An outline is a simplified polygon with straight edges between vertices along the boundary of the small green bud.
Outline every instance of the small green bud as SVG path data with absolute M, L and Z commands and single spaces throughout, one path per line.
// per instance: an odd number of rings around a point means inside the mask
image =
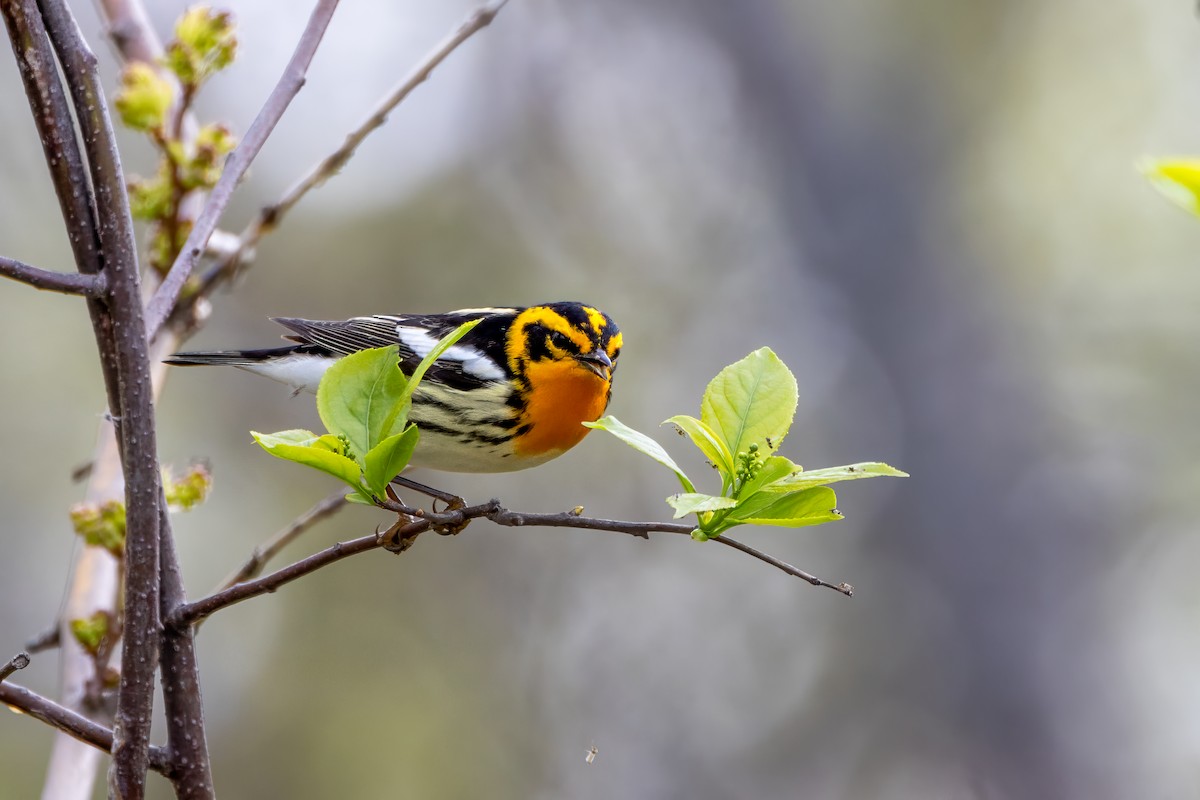
M 181 185 L 187 190 L 202 188 L 209 189 L 215 186 L 221 175 L 225 158 L 236 147 L 236 140 L 225 126 L 217 124 L 210 124 L 202 127 L 198 132 L 195 140 L 194 153 L 191 157 L 179 160 Z
M 161 76 L 153 66 L 143 62 L 133 62 L 127 66 L 122 75 L 122 87 L 115 99 L 114 104 L 124 124 L 132 129 L 140 131 L 150 131 L 163 128 L 174 97 L 173 85 Z
M 173 242 L 169 226 L 162 224 L 156 225 L 153 230 L 149 247 L 150 253 L 150 265 L 163 274 L 170 268 L 178 254 L 186 242 L 193 223 L 189 220 L 180 220 L 175 226 L 175 234 Z
M 98 611 L 90 617 L 85 619 L 74 619 L 69 622 L 72 634 L 78 643 L 93 657 L 99 655 L 105 646 L 112 627 L 112 615 L 105 611 Z
M 234 59 L 237 43 L 232 15 L 227 12 L 215 12 L 208 6 L 199 5 L 188 9 L 176 24 L 174 41 L 168 45 L 165 55 L 165 63 L 186 86 L 196 87 L 230 64 Z
M 170 213 L 172 194 L 171 180 L 164 166 L 154 178 L 130 181 L 128 185 L 131 214 L 137 219 L 148 220 L 162 220 Z
M 212 474 L 204 464 L 194 464 L 184 476 L 175 480 L 168 469 L 163 469 L 163 482 L 164 492 L 168 505 L 177 510 L 190 510 L 206 499 L 212 487 Z
M 126 527 L 126 516 L 124 502 L 112 500 L 102 504 L 86 503 L 77 504 L 70 509 L 70 516 L 75 532 L 82 537 L 89 546 L 102 547 L 118 559 L 124 555 Z

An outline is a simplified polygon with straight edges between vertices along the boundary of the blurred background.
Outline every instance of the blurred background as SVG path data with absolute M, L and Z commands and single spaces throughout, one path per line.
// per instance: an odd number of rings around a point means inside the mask
M 845 521 L 819 528 L 739 530 L 744 540 L 833 581 L 853 583 L 854 599 L 814 588 L 727 549 L 669 536 L 645 542 L 609 533 L 473 525 L 458 538 L 423 537 L 408 554 L 366 553 L 214 617 L 198 637 L 217 789 L 230 798 L 1187 798 L 1200 796 L 1200 560 L 1194 399 L 1200 385 L 1198 224 L 1157 197 L 1133 167 L 1139 156 L 1200 152 L 1200 24 L 1193 3 L 909 0 L 715 0 L 584 3 L 513 0 L 490 27 L 454 54 L 347 166 L 268 238 L 236 293 L 220 295 L 193 349 L 271 345 L 274 315 L 322 318 L 580 298 L 609 311 L 627 337 L 610 412 L 645 432 L 675 413 L 694 413 L 708 378 L 752 349 L 769 344 L 798 375 L 802 407 L 782 452 L 810 467 L 883 459 L 914 477 L 849 484 L 838 490 Z M 89 457 L 104 399 L 83 303 L 0 282 L 0 397 L 6 455 L 0 489 L 0 654 L 6 658 L 55 620 L 74 548 L 66 509 L 83 494 L 69 472 Z M 159 406 L 163 461 L 209 460 L 217 485 L 208 503 L 174 522 L 190 594 L 206 593 L 265 538 L 332 490 L 329 480 L 262 454 L 246 432 L 316 425 L 312 399 L 236 370 L 174 372 Z M 372 2 L 341 7 L 300 93 L 224 219 L 234 231 L 336 145 L 394 83 L 474 7 L 464 0 Z M 424 477 L 476 502 L 497 495 L 513 508 L 667 520 L 671 476 L 614 440 L 597 433 L 552 466 L 517 475 Z M 69 268 L 69 248 L 8 46 L 0 55 L 0 253 L 48 267 Z M 240 59 L 199 98 L 198 114 L 244 131 L 288 59 L 310 4 L 235 2 Z M 0 796 L 37 796 L 52 736 L 45 726 L 5 714 L 0 717 Z M 354 507 L 309 532 L 277 565 L 388 522 L 379 513 Z M 110 93 L 119 75 L 92 8 L 77 2 L 82 29 L 99 52 Z M 53 694 L 57 658 L 45 653 L 18 680 Z M 150 148 L 126 135 L 126 170 L 152 171 Z M 150 0 L 151 17 L 165 34 L 183 4 Z M 657 432 L 686 467 L 700 467 L 681 439 Z M 170 797 L 169 784 L 154 777 L 152 797 Z

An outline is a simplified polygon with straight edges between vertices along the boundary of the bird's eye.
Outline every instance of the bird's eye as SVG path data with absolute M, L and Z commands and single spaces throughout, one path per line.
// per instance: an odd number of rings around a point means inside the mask
M 549 334 L 549 342 L 559 349 L 569 350 L 571 346 L 571 340 L 563 333 L 556 331 L 551 331 Z

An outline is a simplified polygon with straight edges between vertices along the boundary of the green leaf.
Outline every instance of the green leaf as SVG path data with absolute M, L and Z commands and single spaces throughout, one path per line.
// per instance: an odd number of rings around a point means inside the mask
M 748 524 L 796 527 L 815 525 L 844 518 L 836 509 L 836 495 L 832 489 L 821 486 L 783 494 L 761 492 L 742 502 L 726 518 L 726 529 L 734 524 Z
M 857 464 L 796 472 L 764 487 L 768 492 L 786 492 L 816 486 L 823 486 L 838 482 L 883 476 L 900 477 L 909 477 L 907 473 L 880 462 L 864 462 Z
M 419 438 L 419 432 L 415 425 L 410 424 L 405 430 L 384 440 L 366 454 L 364 460 L 365 466 L 364 475 L 366 482 L 372 493 L 379 497 L 384 496 L 385 486 L 408 465 Z
M 772 350 L 763 347 L 722 370 L 709 384 L 704 394 L 701 407 L 701 421 L 719 436 L 733 456 L 748 451 L 750 444 L 757 444 L 763 455 L 772 453 L 780 444 L 788 431 L 797 407 L 798 393 L 795 377 Z
M 1174 159 L 1145 159 L 1138 164 L 1145 176 L 1157 190 L 1170 200 L 1194 215 L 1200 216 L 1200 158 L 1176 158 Z
M 674 519 L 678 519 L 693 513 L 697 514 L 733 508 L 738 504 L 735 498 L 710 495 L 692 492 L 688 492 L 669 496 L 665 501 L 675 509 Z
M 413 371 L 404 390 L 402 391 L 399 405 L 396 410 L 396 421 L 391 422 L 397 431 L 406 424 L 412 396 L 429 367 L 451 347 L 479 324 L 483 320 L 477 319 L 464 323 L 441 339 L 423 359 Z
M 594 422 L 584 422 L 583 426 L 606 431 L 640 452 L 648 456 L 670 469 L 675 473 L 686 492 L 693 493 L 695 489 L 692 483 L 685 474 L 658 443 L 646 435 L 626 426 L 616 418 L 611 415 L 607 415 Z
M 473 320 L 456 329 L 437 343 L 408 377 L 400 368 L 397 346 L 364 350 L 343 357 L 330 366 L 322 378 L 317 392 L 317 409 L 327 430 L 347 437 L 354 453 L 366 454 L 383 441 L 403 432 L 407 428 L 412 393 L 429 367 L 455 343 L 479 323 Z
M 734 471 L 733 457 L 721 437 L 706 424 L 700 420 L 688 415 L 676 415 L 666 420 L 663 424 L 672 424 L 688 436 L 691 440 L 701 451 L 706 459 L 720 470 L 723 475 L 732 475 Z
M 317 396 L 317 409 L 323 423 L 330 432 L 346 436 L 355 454 L 365 454 L 381 441 L 399 432 L 388 419 L 395 419 L 395 411 L 408 381 L 399 367 L 397 345 L 388 347 L 368 349 L 345 356 L 330 366 L 320 381 Z
M 272 434 L 266 434 L 250 431 L 256 442 L 272 455 L 317 469 L 344 481 L 356 491 L 365 495 L 366 491 L 362 485 L 362 471 L 357 462 L 345 454 L 345 446 L 337 436 L 327 434 L 319 437 L 309 431 L 290 430 Z

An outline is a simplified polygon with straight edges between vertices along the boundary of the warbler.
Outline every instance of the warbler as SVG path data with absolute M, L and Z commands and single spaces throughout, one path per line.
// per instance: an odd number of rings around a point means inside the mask
M 559 456 L 581 441 L 589 430 L 581 423 L 598 420 L 607 407 L 623 338 L 615 322 L 601 310 L 577 302 L 555 302 L 525 307 L 465 309 L 438 314 L 372 315 L 339 321 L 272 318 L 290 331 L 290 345 L 268 349 L 176 353 L 165 361 L 177 365 L 228 365 L 274 379 L 299 391 L 315 392 L 326 369 L 339 358 L 364 349 L 398 345 L 398 367 L 408 375 L 441 339 L 467 320 L 482 320 L 428 368 L 412 398 L 410 417 L 421 434 L 411 464 L 450 472 L 505 472 L 533 467 Z

